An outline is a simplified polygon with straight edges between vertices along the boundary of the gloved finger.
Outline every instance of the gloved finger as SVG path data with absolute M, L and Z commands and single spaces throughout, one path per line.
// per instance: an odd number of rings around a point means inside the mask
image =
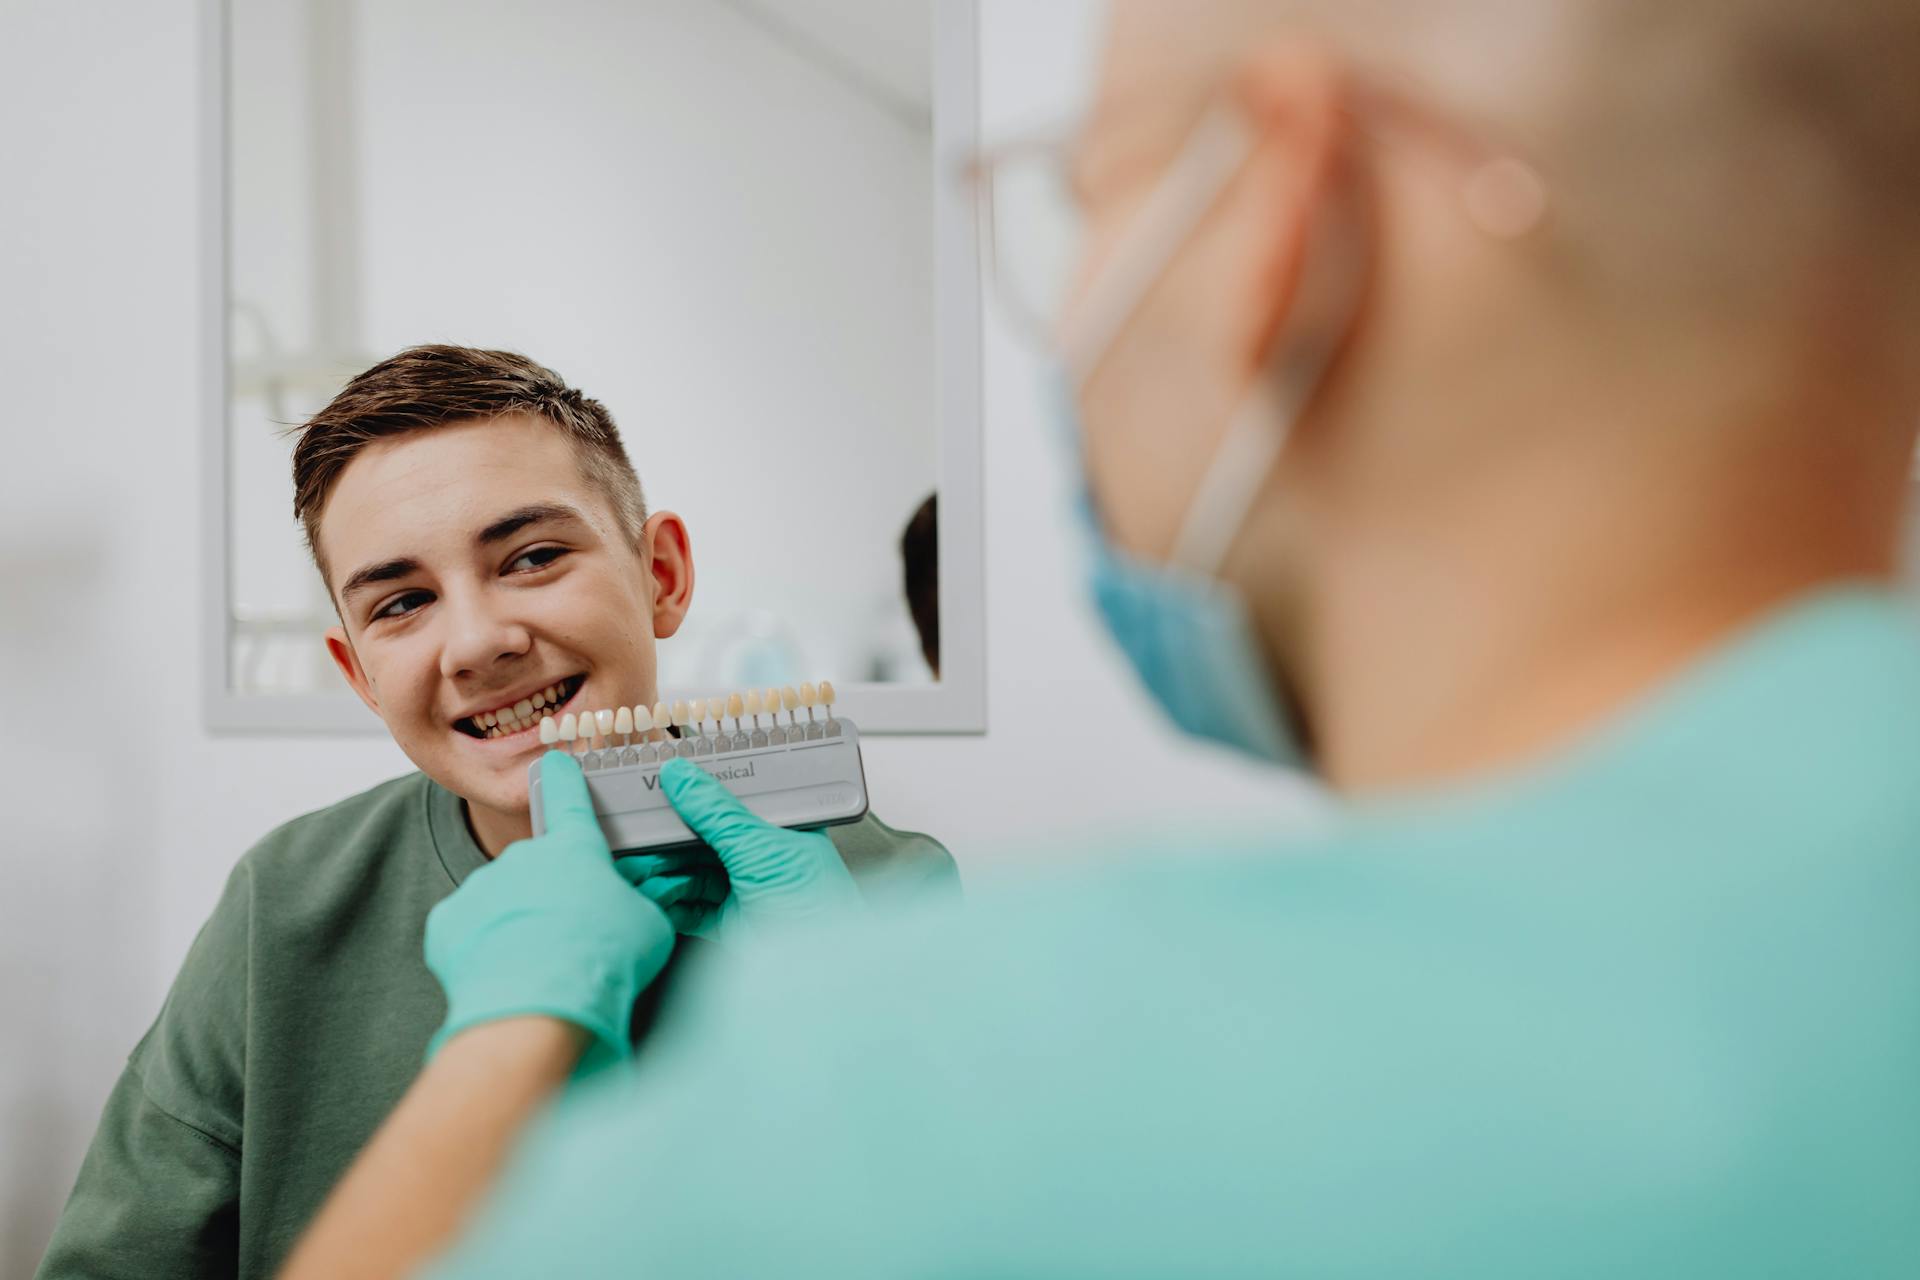
M 589 832 L 605 847 L 605 841 L 594 812 L 584 775 L 578 763 L 568 754 L 549 750 L 541 759 L 542 800 L 547 833 L 570 832 L 583 835 Z
M 725 884 L 710 877 L 690 876 L 653 876 L 635 883 L 635 888 L 665 914 L 677 933 L 692 933 L 706 925 L 725 898 Z
M 616 871 L 632 885 L 638 886 L 646 880 L 656 876 L 677 874 L 680 869 L 669 864 L 666 859 L 655 855 L 630 855 L 616 858 L 614 864 Z
M 629 878 L 663 874 L 715 873 L 722 869 L 713 852 L 703 845 L 678 848 L 663 852 L 633 852 L 616 855 L 617 861 Z
M 677 934 L 694 934 L 708 923 L 714 909 L 712 905 L 702 902 L 686 902 L 664 907 L 663 911 Z
M 730 792 L 707 772 L 688 760 L 677 758 L 664 765 L 659 774 L 662 789 L 681 818 L 718 856 L 724 865 L 731 858 L 751 852 L 755 842 L 766 833 L 782 830 L 755 816 Z
M 674 886 L 676 899 L 689 902 L 698 901 L 715 907 L 725 900 L 732 887 L 724 875 L 695 875 L 651 877 L 634 885 L 645 895 L 653 899 L 655 893 L 665 893 L 668 886 Z
M 725 880 L 725 869 L 712 852 L 702 847 L 695 857 L 685 850 L 666 855 L 632 854 L 616 857 L 614 867 L 629 883 L 637 886 L 647 879 L 663 876 L 685 876 Z
M 664 909 L 689 901 L 699 901 L 703 896 L 703 885 L 699 879 L 686 876 L 655 876 L 637 882 L 635 886 L 641 893 L 656 905 Z

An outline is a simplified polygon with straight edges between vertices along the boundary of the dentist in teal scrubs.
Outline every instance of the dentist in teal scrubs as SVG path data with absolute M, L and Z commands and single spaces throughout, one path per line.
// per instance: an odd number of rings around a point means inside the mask
M 1194 810 L 1185 829 L 926 915 L 877 918 L 819 836 L 765 827 L 686 761 L 664 775 L 673 801 L 725 866 L 609 856 L 569 760 L 544 761 L 553 830 L 511 849 L 436 909 L 424 943 L 450 1012 L 423 1073 L 293 1253 L 286 1275 L 578 1276 L 1920 1275 L 1920 641 L 1894 569 L 1920 402 L 1920 20 L 1906 0 L 1380 0 L 1119 0 L 1087 119 L 1049 140 L 982 157 L 1000 280 L 1060 358 L 1059 431 L 1081 477 L 1092 601 L 1149 692 L 1187 735 L 1324 779 L 1341 812 L 1310 839 Z M 632 1001 L 658 974 L 681 931 L 723 943 L 636 1053 L 628 1049 Z M 1053 186 L 1078 249 L 1059 281 L 1026 269 L 1027 196 Z

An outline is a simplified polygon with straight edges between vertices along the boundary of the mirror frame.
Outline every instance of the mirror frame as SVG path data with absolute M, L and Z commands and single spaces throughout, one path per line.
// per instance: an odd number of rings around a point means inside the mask
M 981 733 L 986 723 L 982 462 L 981 268 L 973 208 L 958 161 L 971 153 L 978 135 L 978 0 L 932 0 L 935 332 L 934 403 L 936 431 L 942 679 L 931 684 L 841 684 L 840 702 L 866 733 Z M 202 607 L 200 643 L 203 717 L 208 730 L 221 734 L 371 734 L 385 729 L 344 684 L 334 693 L 271 695 L 238 693 L 229 683 L 230 562 L 227 259 L 228 79 L 228 0 L 201 0 L 200 202 L 202 459 L 201 476 Z M 702 694 L 705 690 L 664 689 L 665 700 Z

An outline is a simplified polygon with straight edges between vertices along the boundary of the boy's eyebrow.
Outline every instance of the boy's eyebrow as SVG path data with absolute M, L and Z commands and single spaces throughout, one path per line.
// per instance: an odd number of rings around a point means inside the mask
M 352 597 L 355 593 L 373 585 L 402 578 L 418 571 L 421 566 L 414 558 L 402 557 L 364 566 L 357 570 L 346 579 L 339 593 L 342 603 Z
M 532 524 L 557 520 L 583 521 L 581 513 L 571 506 L 563 503 L 548 502 L 531 504 L 517 509 L 495 520 L 482 529 L 475 537 L 476 544 L 483 546 L 505 540 Z

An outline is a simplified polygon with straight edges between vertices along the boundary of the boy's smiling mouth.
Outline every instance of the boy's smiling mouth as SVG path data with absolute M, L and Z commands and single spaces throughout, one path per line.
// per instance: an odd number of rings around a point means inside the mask
M 470 737 L 485 740 L 499 739 L 534 730 L 542 717 L 567 704 L 578 692 L 584 683 L 584 673 L 569 676 L 523 695 L 510 703 L 455 720 L 453 728 Z

